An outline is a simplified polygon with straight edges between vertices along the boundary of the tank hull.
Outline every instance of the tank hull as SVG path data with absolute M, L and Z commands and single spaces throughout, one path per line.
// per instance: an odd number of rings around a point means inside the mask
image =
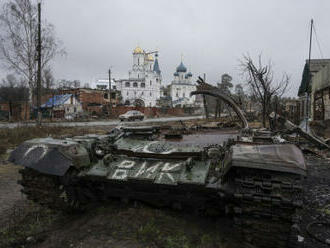
M 138 136 L 131 127 L 130 130 L 115 132 L 103 137 L 89 136 L 76 137 L 63 141 L 48 139 L 31 140 L 18 147 L 11 157 L 13 162 L 22 164 L 25 168 L 21 170 L 23 191 L 31 200 L 53 209 L 68 211 L 89 209 L 92 203 L 101 203 L 118 199 L 124 202 L 140 202 L 157 207 L 170 208 L 198 213 L 202 215 L 227 215 L 234 220 L 237 230 L 248 243 L 264 247 L 286 247 L 291 240 L 290 228 L 294 221 L 295 212 L 300 208 L 302 195 L 302 181 L 305 171 L 303 155 L 294 145 L 238 145 L 231 141 L 219 144 L 218 131 L 208 133 L 211 144 L 207 144 L 205 139 L 197 139 L 202 134 L 195 133 L 188 137 L 184 137 L 177 142 L 165 142 L 160 135 L 148 128 L 138 130 Z M 61 170 L 49 171 L 47 161 L 57 168 L 56 161 L 49 159 L 57 153 L 65 162 L 66 166 L 58 165 Z M 147 132 L 147 136 L 142 135 Z

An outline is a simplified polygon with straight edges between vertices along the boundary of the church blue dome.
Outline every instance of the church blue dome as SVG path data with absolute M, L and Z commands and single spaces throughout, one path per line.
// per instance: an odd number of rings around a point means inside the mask
M 176 72 L 172 75 L 176 76 L 179 76 L 178 72 Z
M 187 70 L 187 68 L 183 65 L 182 61 L 180 64 L 176 69 L 177 72 L 186 72 Z
M 190 72 L 189 72 L 185 75 L 188 77 L 192 77 L 194 75 Z

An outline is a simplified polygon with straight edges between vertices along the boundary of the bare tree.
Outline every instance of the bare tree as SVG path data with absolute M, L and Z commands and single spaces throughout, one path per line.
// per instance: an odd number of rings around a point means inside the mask
M 78 80 L 69 80 L 63 79 L 58 82 L 58 87 L 62 89 L 70 89 L 79 88 L 81 84 L 82 83 Z
M 42 84 L 44 88 L 48 91 L 53 87 L 55 86 L 55 81 L 54 77 L 50 68 L 47 68 L 43 70 L 42 77 Z
M 262 121 L 264 128 L 266 125 L 266 119 L 271 109 L 271 101 L 273 96 L 281 97 L 285 93 L 289 83 L 289 77 L 285 72 L 279 81 L 274 82 L 274 74 L 272 69 L 272 65 L 271 61 L 266 65 L 263 64 L 261 55 L 260 54 L 256 65 L 249 55 L 244 55 L 241 62 L 242 72 L 243 76 L 245 76 L 253 97 L 261 104 L 262 108 Z
M 234 99 L 245 112 L 246 108 L 246 107 L 244 103 L 245 103 L 245 93 L 242 85 L 241 84 L 237 84 L 236 86 L 235 84 L 235 88 L 234 90 L 235 94 L 234 95 Z
M 29 90 L 29 99 L 30 105 L 32 105 L 33 89 L 35 86 L 37 71 L 36 61 L 37 55 L 37 5 L 30 0 L 6 0 L 0 11 L 0 58 L 6 68 L 21 75 L 28 82 Z M 43 21 L 42 26 L 41 49 L 42 53 L 42 63 L 41 68 L 44 69 L 50 61 L 52 59 L 59 53 L 63 54 L 65 53 L 61 46 L 59 41 L 55 38 L 53 26 L 45 21 Z
M 26 87 L 24 80 L 20 79 L 17 79 L 14 75 L 10 74 L 8 74 L 5 79 L 3 79 L 1 84 L 0 87 L 0 99 L 4 102 L 8 103 L 9 109 L 9 120 L 10 122 L 13 112 L 13 104 L 20 102 L 26 101 L 28 97 L 28 90 Z
M 226 73 L 221 76 L 221 82 L 217 84 L 218 88 L 222 94 L 224 94 L 230 96 L 231 94 L 231 89 L 233 86 L 232 81 L 232 77 L 228 74 Z M 215 118 L 220 117 L 223 110 L 225 106 L 225 102 L 224 104 L 220 99 L 216 99 L 215 116 Z

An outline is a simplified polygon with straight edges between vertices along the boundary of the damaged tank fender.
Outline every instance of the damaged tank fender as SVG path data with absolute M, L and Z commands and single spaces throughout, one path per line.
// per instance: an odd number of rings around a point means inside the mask
M 67 172 L 69 168 L 73 166 L 78 168 L 83 167 L 89 165 L 90 161 L 89 156 L 87 149 L 80 144 L 76 142 L 67 140 L 57 140 L 50 138 L 43 138 L 39 139 L 35 139 L 29 140 L 25 142 L 16 148 L 11 154 L 9 158 L 9 161 L 22 166 L 37 170 L 39 172 L 47 174 L 59 176 L 63 176 Z

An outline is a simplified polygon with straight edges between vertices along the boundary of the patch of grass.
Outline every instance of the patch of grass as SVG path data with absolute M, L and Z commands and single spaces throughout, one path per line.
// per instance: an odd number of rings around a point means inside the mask
M 154 248 L 154 247 L 169 248 L 222 248 L 226 247 L 226 240 L 225 234 L 221 233 L 217 225 L 213 220 L 207 221 L 201 217 L 194 217 L 176 212 L 151 208 L 144 206 L 136 208 L 114 205 L 107 207 L 101 207 L 94 211 L 95 215 L 107 215 L 102 218 L 107 227 L 98 228 L 98 230 L 108 230 L 114 239 L 127 239 L 136 240 L 145 247 Z M 209 226 L 205 229 L 205 220 Z
M 48 209 L 40 207 L 32 203 L 27 203 L 21 206 L 17 206 L 13 207 L 7 215 L 7 221 L 3 223 L 0 229 L 0 247 L 4 248 L 8 247 L 23 247 L 27 243 L 35 243 L 43 241 L 45 238 L 45 233 L 47 229 L 51 226 L 57 217 L 56 213 Z

